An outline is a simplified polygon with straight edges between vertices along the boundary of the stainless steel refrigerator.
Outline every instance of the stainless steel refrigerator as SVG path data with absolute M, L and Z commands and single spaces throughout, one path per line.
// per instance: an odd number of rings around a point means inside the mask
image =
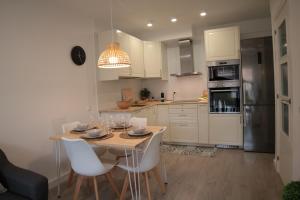
M 273 58 L 272 37 L 264 37 L 266 38 L 247 39 L 241 41 L 241 45 L 242 65 L 241 64 L 242 74 L 243 100 L 244 130 L 244 151 L 265 152 L 273 153 L 275 150 L 275 109 L 274 86 L 274 75 Z

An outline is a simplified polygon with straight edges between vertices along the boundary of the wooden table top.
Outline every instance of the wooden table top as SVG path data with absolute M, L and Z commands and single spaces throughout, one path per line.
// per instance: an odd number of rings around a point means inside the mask
M 104 146 L 116 148 L 121 149 L 134 149 L 149 139 L 151 137 L 146 137 L 130 139 L 126 139 L 122 138 L 119 135 L 123 132 L 119 131 L 114 131 L 113 133 L 113 137 L 106 139 L 100 140 L 95 139 L 85 140 L 90 144 L 100 146 Z M 68 132 L 63 134 L 51 136 L 49 139 L 55 141 L 61 140 L 64 136 L 64 138 L 73 139 L 82 139 L 80 138 L 82 134 L 77 134 L 70 132 Z M 160 126 L 148 126 L 147 129 L 155 134 L 156 134 L 166 129 L 166 127 Z

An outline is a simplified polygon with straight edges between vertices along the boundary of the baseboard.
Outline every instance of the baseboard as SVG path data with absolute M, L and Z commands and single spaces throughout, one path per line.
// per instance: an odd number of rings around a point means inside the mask
M 48 181 L 49 189 L 52 189 L 58 185 L 58 177 L 54 177 L 56 178 L 53 178 Z M 65 182 L 65 180 L 66 182 L 69 174 L 69 171 L 68 171 L 66 172 L 61 173 L 60 182 L 61 183 Z

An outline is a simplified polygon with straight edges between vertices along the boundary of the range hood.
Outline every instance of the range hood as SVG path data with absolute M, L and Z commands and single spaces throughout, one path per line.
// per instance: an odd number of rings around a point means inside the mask
M 190 39 L 183 39 L 185 40 L 180 40 L 178 41 L 179 51 L 180 64 L 180 68 L 179 72 L 172 74 L 169 75 L 179 77 L 186 76 L 197 75 L 201 75 L 201 73 L 196 71 L 195 70 L 194 66 L 193 53 L 193 47 L 192 40 Z

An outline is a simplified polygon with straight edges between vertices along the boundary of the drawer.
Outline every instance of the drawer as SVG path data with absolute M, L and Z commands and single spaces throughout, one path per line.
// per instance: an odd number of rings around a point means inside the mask
M 173 105 L 169 105 L 169 108 L 172 109 L 197 109 L 197 104 L 177 104 Z
M 197 112 L 189 113 L 183 112 L 179 112 L 181 113 L 169 113 L 169 117 L 184 118 L 193 118 L 197 119 Z
M 187 126 L 194 126 L 198 127 L 198 121 L 195 119 L 186 119 L 174 118 L 170 118 L 170 125 L 175 125 L 179 124 L 181 125 L 185 124 Z
M 198 130 L 197 126 L 186 126 L 178 124 L 176 126 L 172 126 L 170 127 L 171 137 L 171 141 L 176 142 L 194 143 L 198 143 Z
M 193 109 L 181 108 L 180 109 L 176 108 L 170 108 L 169 110 L 169 114 L 174 114 L 172 113 L 177 114 L 197 114 L 197 109 Z
M 198 108 L 198 112 L 204 114 L 208 114 L 208 106 L 206 105 L 199 105 Z

